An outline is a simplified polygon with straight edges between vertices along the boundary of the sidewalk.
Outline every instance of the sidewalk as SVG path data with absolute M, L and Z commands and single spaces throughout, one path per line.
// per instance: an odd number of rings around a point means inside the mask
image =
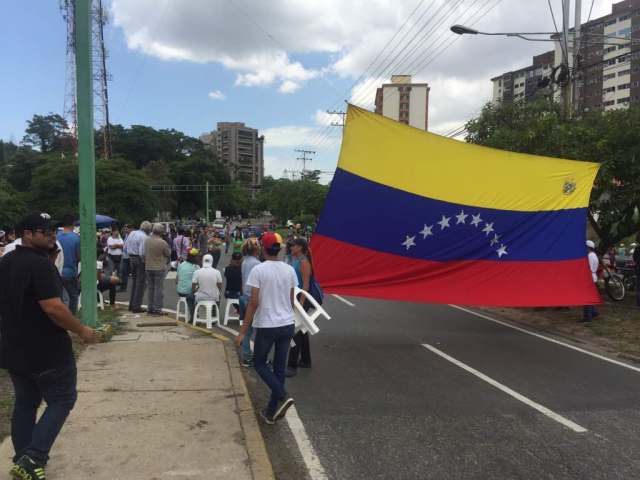
M 108 343 L 88 347 L 79 359 L 78 402 L 53 449 L 47 471 L 47 479 L 79 480 L 88 478 L 109 480 L 214 479 L 273 479 L 273 473 L 233 347 L 230 342 L 224 342 L 181 326 L 145 327 L 140 324 L 172 321 L 171 317 L 150 317 L 128 314 L 123 317 L 123 332 Z M 8 438 L 0 447 L 0 480 L 8 479 L 12 448 Z

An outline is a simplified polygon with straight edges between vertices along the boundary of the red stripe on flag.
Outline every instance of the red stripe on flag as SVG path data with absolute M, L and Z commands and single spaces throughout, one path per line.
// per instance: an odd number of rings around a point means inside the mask
M 468 260 L 444 262 L 418 260 L 359 247 L 315 233 L 311 243 L 315 275 L 325 292 L 346 295 L 393 300 L 418 302 L 486 306 L 570 306 L 602 303 L 599 294 L 592 281 L 587 259 L 538 262 Z

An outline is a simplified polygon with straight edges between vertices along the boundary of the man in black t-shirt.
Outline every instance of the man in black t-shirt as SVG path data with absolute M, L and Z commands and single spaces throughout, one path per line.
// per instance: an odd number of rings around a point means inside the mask
M 49 458 L 49 452 L 77 398 L 76 383 L 76 366 L 68 331 L 75 333 L 86 343 L 93 343 L 97 340 L 93 330 L 81 324 L 60 298 L 62 285 L 58 271 L 48 257 L 48 252 L 55 247 L 53 226 L 47 214 L 33 214 L 26 217 L 21 224 L 24 231 L 22 245 L 4 257 L 0 263 L 0 368 L 8 370 L 14 387 L 15 401 L 12 422 L 12 440 L 15 451 L 14 464 L 10 474 L 19 479 L 45 479 L 44 468 Z M 36 424 L 37 410 L 43 399 L 48 406 Z

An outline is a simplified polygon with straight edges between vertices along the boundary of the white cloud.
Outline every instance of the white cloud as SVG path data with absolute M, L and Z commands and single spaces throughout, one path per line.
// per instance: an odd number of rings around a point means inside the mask
M 208 93 L 208 97 L 213 100 L 222 100 L 226 99 L 226 97 L 224 93 L 219 90 L 215 90 Z
M 278 90 L 281 93 L 286 93 L 284 94 L 293 93 L 297 91 L 302 87 L 299 83 L 294 82 L 290 80 L 285 80 L 281 85 Z
M 302 146 L 309 145 L 312 140 L 317 137 L 319 133 L 319 129 L 315 127 L 297 126 L 283 126 L 279 127 L 268 128 L 261 131 L 265 138 L 265 145 L 271 147 L 290 147 L 292 148 Z
M 336 115 L 330 114 L 323 110 L 317 110 L 312 117 L 316 124 L 325 127 L 330 125 L 335 122 L 337 122 L 341 119 Z

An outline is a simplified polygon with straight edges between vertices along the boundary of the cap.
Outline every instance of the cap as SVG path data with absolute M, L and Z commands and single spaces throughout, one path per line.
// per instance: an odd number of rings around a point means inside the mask
M 20 224 L 23 230 L 42 230 L 46 231 L 53 230 L 54 225 L 49 214 L 45 213 L 36 213 L 38 212 L 30 214 L 23 219 Z
M 270 250 L 274 248 L 280 248 L 283 242 L 282 237 L 276 232 L 266 232 L 262 237 L 261 241 L 262 241 L 263 246 L 266 250 Z
M 213 258 L 212 255 L 208 254 L 203 257 L 203 266 L 212 266 L 213 262 Z
M 586 241 L 586 246 L 590 248 L 595 249 L 595 243 L 593 241 L 589 240 Z
M 189 255 L 193 256 L 197 256 L 199 254 L 199 250 L 196 248 L 191 248 L 188 252 Z

